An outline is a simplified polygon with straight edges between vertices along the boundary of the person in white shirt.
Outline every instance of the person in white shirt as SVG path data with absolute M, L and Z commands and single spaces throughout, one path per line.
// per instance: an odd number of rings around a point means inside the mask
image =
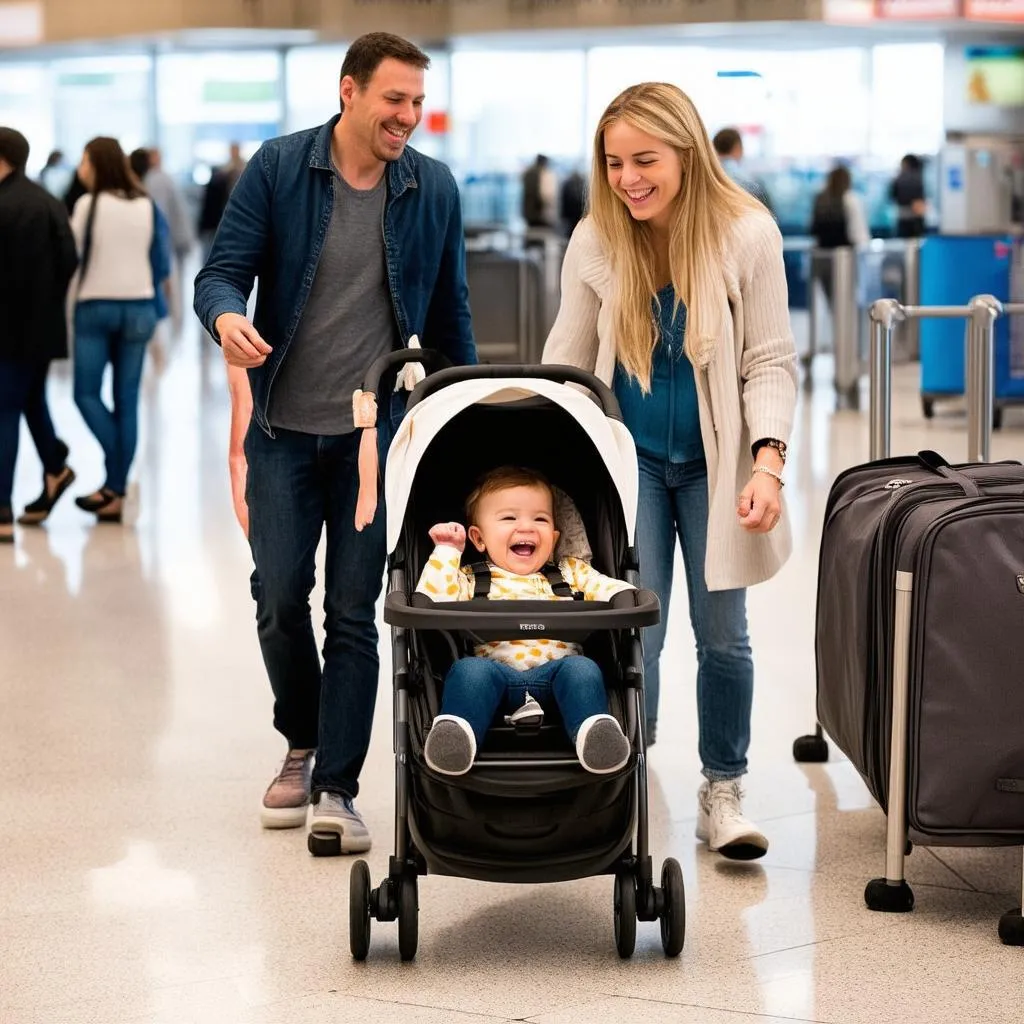
M 545 706 L 556 703 L 582 766 L 591 773 L 604 774 L 618 770 L 628 762 L 630 746 L 617 721 L 610 715 L 602 670 L 577 645 L 552 638 L 483 642 L 474 649 L 474 656 L 457 660 L 446 677 L 440 711 L 424 743 L 424 757 L 429 767 L 442 774 L 460 775 L 470 770 L 496 711 L 504 704 L 513 714 L 542 713 Z M 606 600 L 632 585 L 603 575 L 581 559 L 567 557 L 554 564 L 553 556 L 559 533 L 555 528 L 553 492 L 549 483 L 536 471 L 518 467 L 501 467 L 488 473 L 467 500 L 470 541 L 482 557 L 479 565 L 459 567 L 468 532 L 461 523 L 440 523 L 429 531 L 435 546 L 415 589 L 438 603 L 473 599 L 482 572 L 488 600 L 571 600 L 574 591 L 587 600 Z
M 77 407 L 104 451 L 107 479 L 94 493 L 76 499 L 77 504 L 103 522 L 121 522 L 128 474 L 136 448 L 139 392 L 146 348 L 158 321 L 158 295 L 153 276 L 166 275 L 168 252 L 154 253 L 154 246 L 161 248 L 158 213 L 130 168 L 120 144 L 113 138 L 97 137 L 86 145 L 78 172 L 89 192 L 76 203 L 70 223 L 81 255 L 74 316 L 75 339 L 74 396 Z M 100 395 L 106 365 L 113 366 L 113 410 L 107 408 Z

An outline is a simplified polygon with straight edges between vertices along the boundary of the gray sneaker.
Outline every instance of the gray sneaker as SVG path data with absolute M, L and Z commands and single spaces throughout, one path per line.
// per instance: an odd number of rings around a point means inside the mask
M 309 834 L 338 834 L 340 841 L 340 850 L 341 854 L 361 853 L 369 851 L 371 847 L 371 837 L 368 829 L 359 812 L 355 809 L 352 798 L 342 794 L 331 792 L 320 792 L 314 800 L 309 821 Z
M 264 828 L 272 829 L 295 828 L 305 825 L 310 797 L 310 782 L 315 751 L 290 750 L 278 774 L 267 789 L 262 802 L 261 813 L 261 822 Z

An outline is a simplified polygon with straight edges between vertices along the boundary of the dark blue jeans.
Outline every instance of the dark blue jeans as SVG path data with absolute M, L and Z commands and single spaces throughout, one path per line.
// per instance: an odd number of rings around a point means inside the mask
M 312 784 L 315 792 L 328 790 L 355 797 L 370 738 L 379 674 L 378 638 L 374 608 L 381 591 L 386 558 L 385 510 L 381 500 L 373 523 L 360 533 L 355 530 L 354 517 L 358 488 L 359 431 L 337 436 L 321 436 L 277 429 L 273 439 L 253 422 L 244 441 L 248 466 L 246 496 L 249 513 L 249 539 L 255 566 L 251 581 L 260 646 L 274 695 L 274 725 L 292 748 L 317 748 Z M 316 549 L 326 525 L 325 601 L 325 640 L 322 669 L 313 633 L 309 597 L 314 585 Z M 383 459 L 394 423 L 377 429 Z
M 137 443 L 139 394 L 147 343 L 154 333 L 158 318 L 153 301 L 89 300 L 77 304 L 75 311 L 75 343 L 74 398 L 83 418 L 103 449 L 106 468 L 105 486 L 118 494 L 124 494 Z M 113 409 L 108 409 L 101 398 L 103 376 L 108 363 L 113 366 Z
M 661 623 L 644 631 L 647 730 L 656 721 L 660 687 L 659 661 L 666 635 L 672 587 L 676 537 L 681 545 L 698 662 L 697 699 L 700 756 L 705 777 L 713 780 L 737 778 L 746 772 L 753 690 L 753 664 L 747 628 L 745 590 L 709 591 L 704 576 L 708 521 L 708 487 L 706 462 L 702 459 L 676 465 L 639 454 L 639 500 L 637 542 L 643 584 L 657 593 L 661 604 Z
M 0 509 L 9 509 L 11 505 L 14 474 L 19 444 L 20 418 L 25 418 L 45 472 L 56 475 L 62 471 L 66 455 L 66 449 L 56 436 L 46 401 L 46 384 L 49 362 L 23 363 L 0 359 Z
M 583 720 L 609 711 L 602 671 L 595 662 L 583 656 L 570 656 L 548 662 L 530 670 L 519 671 L 500 662 L 481 657 L 462 658 L 453 665 L 446 677 L 440 713 L 458 716 L 470 723 L 479 747 L 499 708 L 503 706 L 510 712 L 523 705 L 527 691 L 548 711 L 553 701 L 560 713 L 569 736 L 574 742 Z

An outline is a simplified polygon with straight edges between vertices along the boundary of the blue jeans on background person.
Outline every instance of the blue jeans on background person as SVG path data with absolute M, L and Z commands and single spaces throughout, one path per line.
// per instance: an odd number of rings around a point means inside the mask
M 312 792 L 330 791 L 356 798 L 358 780 L 369 744 L 379 678 L 378 634 L 375 623 L 375 605 L 381 591 L 386 559 L 386 518 L 382 495 L 373 522 L 360 533 L 355 530 L 360 430 L 337 436 L 322 436 L 277 429 L 273 439 L 253 421 L 244 440 L 247 463 L 246 499 L 249 512 L 249 540 L 255 568 L 251 578 L 259 642 L 274 696 L 274 725 L 293 749 L 317 749 Z M 325 593 L 325 638 L 322 669 L 313 632 L 309 599 L 315 580 L 315 553 L 326 525 Z M 383 457 L 402 410 L 395 398 L 391 422 L 378 424 L 378 443 Z
M 667 630 L 677 535 L 682 550 L 689 601 L 689 609 L 698 657 L 697 698 L 700 755 L 704 776 L 712 781 L 734 779 L 746 773 L 753 690 L 753 663 L 746 621 L 746 590 L 708 591 L 704 575 L 708 522 L 708 487 L 706 462 L 702 459 L 678 464 L 655 459 L 638 452 L 640 474 L 637 543 L 642 584 L 656 593 L 661 603 L 660 624 L 644 630 L 646 709 L 648 737 L 656 724 L 660 686 L 659 661 Z
M 19 444 L 20 420 L 24 415 L 45 472 L 55 476 L 62 472 L 67 454 L 67 449 L 56 435 L 46 401 L 46 384 L 49 362 L 23 363 L 0 359 L 0 510 L 11 507 L 14 474 Z
M 473 731 L 479 749 L 499 707 L 512 712 L 524 703 L 527 691 L 547 712 L 555 704 L 561 715 L 567 733 L 573 742 L 584 719 L 609 712 L 603 673 L 595 662 L 583 656 L 566 656 L 525 671 L 519 671 L 501 662 L 482 657 L 463 657 L 451 667 L 445 681 L 440 714 L 454 715 L 467 720 Z
M 137 445 L 139 394 L 147 344 L 156 329 L 157 315 L 153 300 L 89 300 L 78 303 L 75 310 L 74 398 L 81 415 L 103 449 L 106 469 L 105 487 L 119 495 L 125 495 L 128 475 Z M 113 366 L 113 409 L 108 409 L 101 397 L 103 375 L 108 364 Z

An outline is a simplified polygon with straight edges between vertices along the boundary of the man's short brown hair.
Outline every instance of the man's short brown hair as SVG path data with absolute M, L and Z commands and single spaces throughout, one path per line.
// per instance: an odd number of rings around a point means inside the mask
M 490 471 L 482 477 L 466 501 L 467 525 L 475 525 L 479 504 L 484 497 L 495 492 L 523 486 L 536 487 L 545 489 L 551 498 L 553 510 L 554 496 L 551 484 L 542 474 L 535 470 L 525 467 L 503 466 Z
M 425 71 L 430 67 L 430 58 L 414 44 L 399 36 L 383 32 L 366 33 L 354 41 L 347 51 L 341 68 L 340 79 L 351 76 L 362 91 L 366 88 L 381 63 L 387 59 L 394 59 Z M 344 111 L 344 101 L 341 101 L 341 110 Z

